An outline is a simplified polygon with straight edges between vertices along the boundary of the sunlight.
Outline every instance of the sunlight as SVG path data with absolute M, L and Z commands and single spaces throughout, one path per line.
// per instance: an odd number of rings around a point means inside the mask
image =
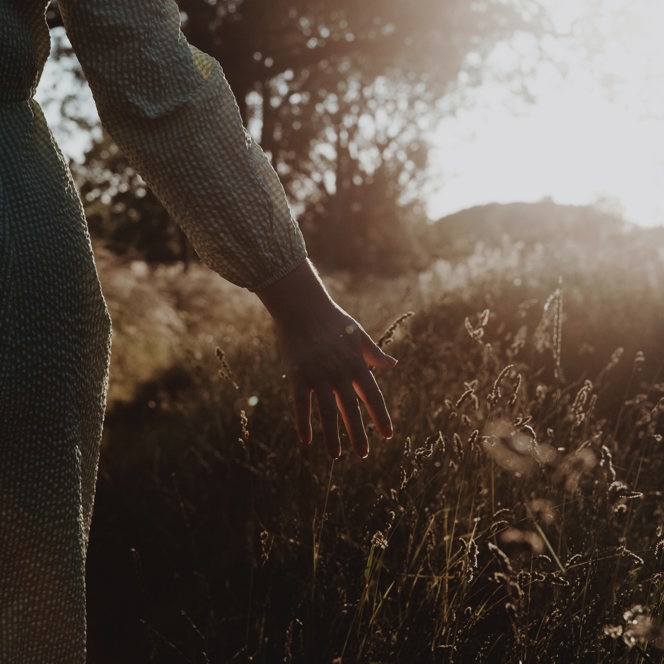
M 476 88 L 472 77 L 462 71 L 456 92 L 446 99 L 443 115 L 431 139 L 430 183 L 425 195 L 429 217 L 434 220 L 460 209 L 491 202 L 534 201 L 549 197 L 559 203 L 586 204 L 601 201 L 637 224 L 651 226 L 664 224 L 664 203 L 661 193 L 664 180 L 664 44 L 664 3 L 651 0 L 539 0 L 550 16 L 553 33 L 538 40 L 533 34 L 517 33 L 510 41 L 499 43 L 489 56 L 482 84 Z M 81 162 L 90 144 L 90 135 L 62 114 L 63 95 L 67 100 L 64 109 L 96 126 L 97 120 L 88 87 L 80 85 L 72 71 L 74 60 L 47 63 L 38 96 L 68 158 Z M 66 39 L 61 28 L 53 31 L 54 41 Z M 368 136 L 375 128 L 362 126 Z M 468 62 L 479 56 L 470 52 Z
M 660 38 L 664 23 L 664 6 L 651 0 L 628 3 L 624 0 L 557 1 L 545 2 L 559 38 L 545 38 L 538 44 L 550 57 L 550 61 L 539 60 L 526 84 L 534 103 L 530 104 L 513 86 L 516 75 L 536 55 L 534 39 L 521 37 L 497 46 L 489 59 L 489 72 L 479 89 L 461 91 L 472 99 L 466 110 L 443 118 L 435 135 L 432 163 L 443 184 L 430 193 L 429 215 L 434 219 L 459 209 L 490 201 L 535 200 L 548 197 L 562 203 L 586 204 L 600 200 L 610 203 L 630 220 L 648 226 L 664 224 L 664 205 L 661 194 L 664 177 L 664 134 L 661 130 L 664 117 L 664 41 Z

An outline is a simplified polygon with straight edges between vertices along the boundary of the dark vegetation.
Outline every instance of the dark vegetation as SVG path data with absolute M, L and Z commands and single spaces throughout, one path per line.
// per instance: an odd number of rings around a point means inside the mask
M 116 321 L 116 367 L 101 468 L 89 563 L 91 661 L 100 662 L 334 662 L 583 662 L 659 661 L 664 526 L 662 500 L 664 379 L 662 375 L 664 318 L 660 304 L 664 261 L 651 232 L 614 227 L 585 240 L 569 218 L 596 215 L 590 210 L 542 205 L 481 208 L 466 212 L 466 224 L 454 231 L 455 218 L 441 221 L 448 244 L 465 244 L 467 235 L 490 219 L 495 232 L 455 259 L 440 259 L 419 273 L 392 279 L 328 279 L 339 300 L 379 338 L 392 319 L 412 310 L 384 342 L 401 361 L 396 369 L 379 375 L 395 420 L 396 438 L 386 443 L 374 437 L 372 455 L 364 462 L 348 454 L 332 465 L 317 438 L 312 448 L 301 448 L 294 434 L 288 393 L 268 322 L 251 298 L 200 268 L 146 271 L 138 264 L 120 266 L 112 255 L 100 254 L 106 290 Z M 232 374 L 215 359 L 214 344 L 222 346 Z M 528 230 L 541 216 L 543 243 Z M 556 238 L 556 226 L 573 232 Z

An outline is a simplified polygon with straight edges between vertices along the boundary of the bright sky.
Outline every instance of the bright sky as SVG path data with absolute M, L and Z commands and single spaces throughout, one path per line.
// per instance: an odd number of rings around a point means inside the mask
M 532 45 L 526 38 L 496 49 L 491 59 L 495 72 L 471 95 L 466 109 L 442 120 L 435 135 L 432 165 L 442 185 L 433 188 L 429 198 L 429 214 L 434 219 L 462 208 L 487 202 L 531 201 L 549 197 L 560 203 L 590 203 L 600 200 L 642 225 L 664 225 L 664 3 L 659 0 L 551 0 L 546 3 L 559 31 L 582 31 L 597 42 L 590 57 L 564 51 L 565 45 L 548 45 L 554 56 L 568 61 L 567 72 L 546 63 L 540 63 L 528 86 L 535 100 L 532 104 L 510 91 L 509 73 L 533 55 Z
M 644 225 L 664 225 L 664 2 L 660 0 L 544 0 L 558 31 L 570 35 L 570 43 L 546 41 L 542 45 L 563 67 L 536 60 L 533 39 L 522 36 L 498 47 L 490 57 L 491 71 L 480 88 L 464 90 L 462 81 L 457 99 L 445 100 L 449 108 L 432 139 L 432 185 L 427 197 L 429 215 L 434 219 L 463 208 L 491 202 L 532 201 L 548 197 L 560 203 L 590 203 L 600 200 L 622 212 L 628 219 Z M 59 123 L 57 104 L 46 108 L 67 155 L 80 160 L 86 145 L 79 129 Z M 55 90 L 75 89 L 68 74 L 51 62 L 47 67 L 38 97 L 45 98 Z M 531 65 L 534 73 L 527 80 L 532 102 L 514 90 L 514 72 Z M 593 45 L 590 52 L 574 52 L 569 46 L 573 42 Z M 70 101 L 81 109 L 90 108 L 89 96 Z

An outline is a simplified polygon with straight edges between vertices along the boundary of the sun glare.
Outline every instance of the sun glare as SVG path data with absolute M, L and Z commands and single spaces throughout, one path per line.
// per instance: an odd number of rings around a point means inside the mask
M 664 43 L 661 37 L 664 26 L 664 6 L 654 0 L 635 1 L 553 0 L 546 3 L 556 35 L 543 38 L 538 44 L 532 37 L 517 36 L 511 42 L 498 45 L 489 59 L 485 80 L 478 90 L 465 90 L 464 110 L 444 117 L 434 138 L 433 165 L 441 176 L 431 195 L 429 213 L 433 219 L 461 208 L 494 201 L 535 200 L 548 197 L 562 203 L 586 204 L 601 200 L 623 214 L 630 220 L 647 226 L 664 224 L 662 189 L 664 178 Z M 529 60 L 538 60 L 523 81 L 523 66 Z M 525 83 L 532 102 L 526 99 L 516 86 Z M 549 55 L 543 60 L 535 47 Z

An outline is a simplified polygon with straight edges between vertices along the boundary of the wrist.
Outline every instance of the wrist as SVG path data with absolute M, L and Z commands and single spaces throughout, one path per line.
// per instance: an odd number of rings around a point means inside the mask
M 310 261 L 307 259 L 292 271 L 277 281 L 256 293 L 270 314 L 278 325 L 296 324 L 301 323 L 312 316 L 316 316 L 336 308 L 335 304 L 327 292 L 314 267 Z

